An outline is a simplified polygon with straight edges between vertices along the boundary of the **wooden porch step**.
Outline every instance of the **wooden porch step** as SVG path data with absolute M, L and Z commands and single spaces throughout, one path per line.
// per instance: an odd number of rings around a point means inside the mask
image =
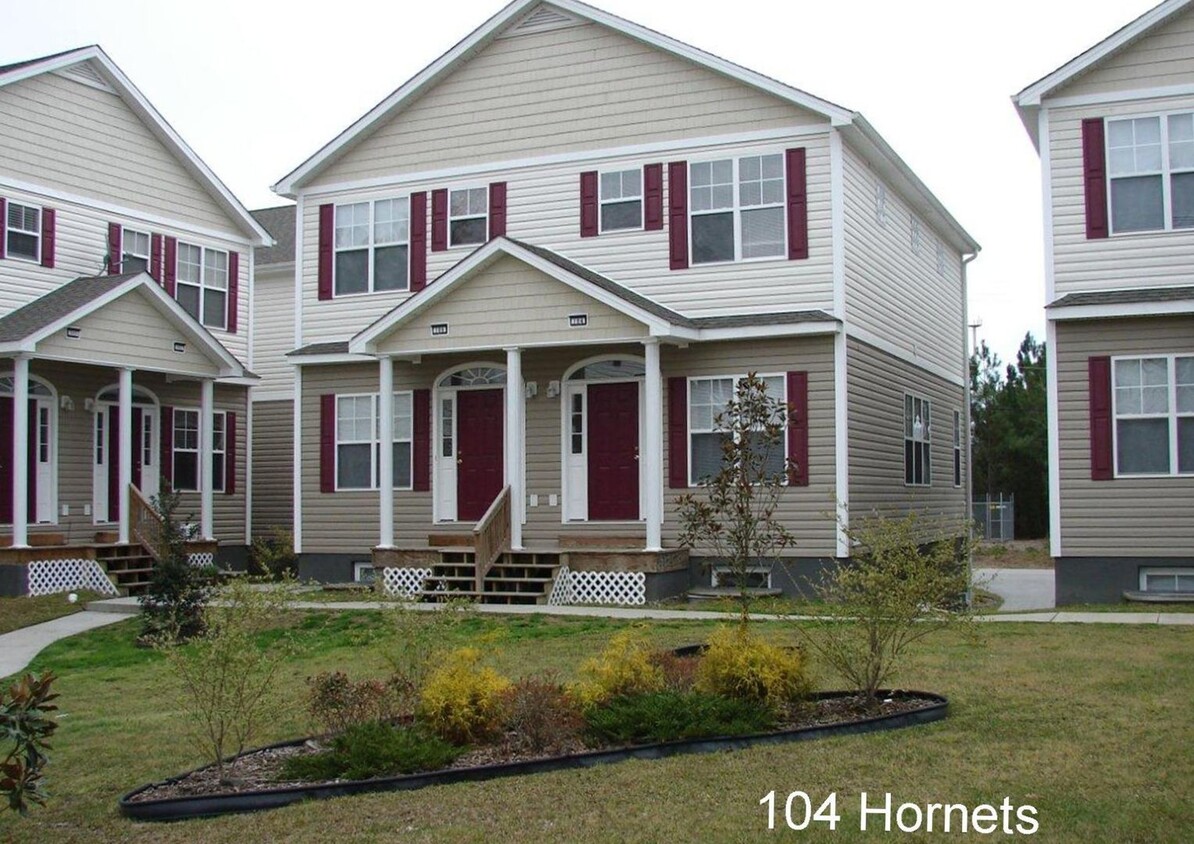
M 428 536 L 428 546 L 434 549 L 446 549 L 457 550 L 464 548 L 471 551 L 474 546 L 474 540 L 471 533 L 447 533 L 443 534 L 432 534 Z

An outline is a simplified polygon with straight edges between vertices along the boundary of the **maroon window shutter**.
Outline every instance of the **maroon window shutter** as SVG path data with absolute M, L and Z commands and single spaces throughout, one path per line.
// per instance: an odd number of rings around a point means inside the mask
M 1082 126 L 1083 158 L 1083 169 L 1085 193 L 1086 235 L 1088 239 L 1108 238 L 1109 234 L 1107 199 L 1107 178 L 1105 157 L 1104 122 L 1102 118 L 1083 119 Z
M 319 209 L 318 282 L 318 300 L 329 300 L 333 298 L 334 237 L 335 233 L 335 208 L 333 204 L 322 204 Z
M 176 238 L 167 236 L 164 240 L 163 286 L 167 294 L 172 298 L 176 298 L 177 242 Z
M 320 489 L 321 493 L 330 493 L 335 491 L 336 485 L 335 449 L 336 429 L 336 396 L 332 394 L 322 394 L 320 398 Z
M 646 230 L 651 231 L 662 230 L 664 225 L 663 206 L 663 164 L 649 164 L 644 166 L 644 226 Z
M 161 410 L 159 454 L 159 469 L 161 477 L 172 489 L 173 453 L 173 406 L 162 406 Z
M 808 207 L 807 196 L 806 151 L 802 148 L 786 150 L 788 237 L 788 256 L 790 260 L 808 259 L 809 255 L 808 240 Z
M 0 198 L 0 259 L 6 258 L 6 236 L 7 214 L 7 202 L 5 198 Z M 11 515 L 8 520 L 11 521 Z
M 429 491 L 431 487 L 431 394 L 429 389 L 414 390 L 412 406 L 413 420 L 412 466 L 413 476 L 412 483 L 414 491 Z
M 1110 357 L 1089 357 L 1088 362 L 1090 422 L 1090 443 L 1091 479 L 1097 481 L 1112 480 L 1114 476 L 1114 467 L 1112 451 L 1112 381 Z
M 230 252 L 228 256 L 227 318 L 227 331 L 234 334 L 238 332 L 239 314 L 239 252 Z
M 224 494 L 233 495 L 236 491 L 237 414 L 233 412 L 225 412 L 225 452 L 224 456 L 225 468 L 225 478 Z
M 431 248 L 433 252 L 445 251 L 448 247 L 448 193 L 446 189 L 440 189 L 432 192 L 432 243 Z
M 41 266 L 53 269 L 55 265 L 56 219 L 56 213 L 54 209 L 42 208 L 42 219 Z
M 668 167 L 669 233 L 670 269 L 675 270 L 687 269 L 689 265 L 688 248 L 688 207 L 687 162 L 670 162 Z
M 427 282 L 427 196 L 426 192 L 412 193 L 410 200 L 410 291 L 415 292 L 423 289 Z
M 108 251 L 109 257 L 108 274 L 112 275 L 121 273 L 122 255 L 122 228 L 120 224 L 116 223 L 110 223 L 108 230 Z
M 787 372 L 787 386 L 789 410 L 788 431 L 788 456 L 789 460 L 788 483 L 795 486 L 809 486 L 809 474 L 808 373 L 804 371 Z
M 582 237 L 593 237 L 599 234 L 599 225 L 598 172 L 593 171 L 580 173 L 580 224 Z
M 151 234 L 151 263 L 149 269 L 149 273 L 154 280 L 162 284 L 163 239 L 160 234 Z
M 684 489 L 689 487 L 688 472 L 688 430 L 687 381 L 685 377 L 670 377 L 668 381 L 668 429 L 669 487 L 675 489 Z
M 506 236 L 507 204 L 507 182 L 497 182 L 489 184 L 489 239 Z

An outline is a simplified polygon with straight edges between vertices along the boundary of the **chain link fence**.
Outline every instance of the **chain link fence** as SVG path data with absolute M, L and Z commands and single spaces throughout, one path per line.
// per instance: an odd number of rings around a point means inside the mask
M 989 541 L 1006 542 L 1015 539 L 1014 518 L 1015 513 L 1014 502 L 1014 495 L 1006 496 L 1000 494 L 994 497 L 976 497 L 973 502 L 973 518 L 980 538 Z

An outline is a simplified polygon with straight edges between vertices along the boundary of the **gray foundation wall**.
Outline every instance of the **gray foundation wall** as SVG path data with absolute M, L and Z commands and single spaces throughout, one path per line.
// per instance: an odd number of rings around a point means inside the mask
M 1123 601 L 1123 592 L 1140 590 L 1140 569 L 1157 567 L 1188 568 L 1194 567 L 1194 557 L 1168 557 L 1164 558 L 1128 557 L 1066 557 L 1054 558 L 1055 576 L 1055 598 L 1058 606 L 1088 603 L 1118 603 Z

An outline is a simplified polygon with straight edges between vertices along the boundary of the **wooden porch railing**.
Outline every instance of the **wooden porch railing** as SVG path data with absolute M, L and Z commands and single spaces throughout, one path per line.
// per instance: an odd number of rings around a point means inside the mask
M 511 525 L 511 488 L 507 485 L 495 499 L 473 530 L 476 569 L 475 590 L 479 593 L 484 590 L 484 580 L 493 564 L 508 547 L 510 541 Z
M 158 542 L 164 527 L 163 521 L 152 505 L 135 485 L 129 485 L 129 511 L 131 536 L 140 543 L 157 562 L 161 561 L 158 549 Z

